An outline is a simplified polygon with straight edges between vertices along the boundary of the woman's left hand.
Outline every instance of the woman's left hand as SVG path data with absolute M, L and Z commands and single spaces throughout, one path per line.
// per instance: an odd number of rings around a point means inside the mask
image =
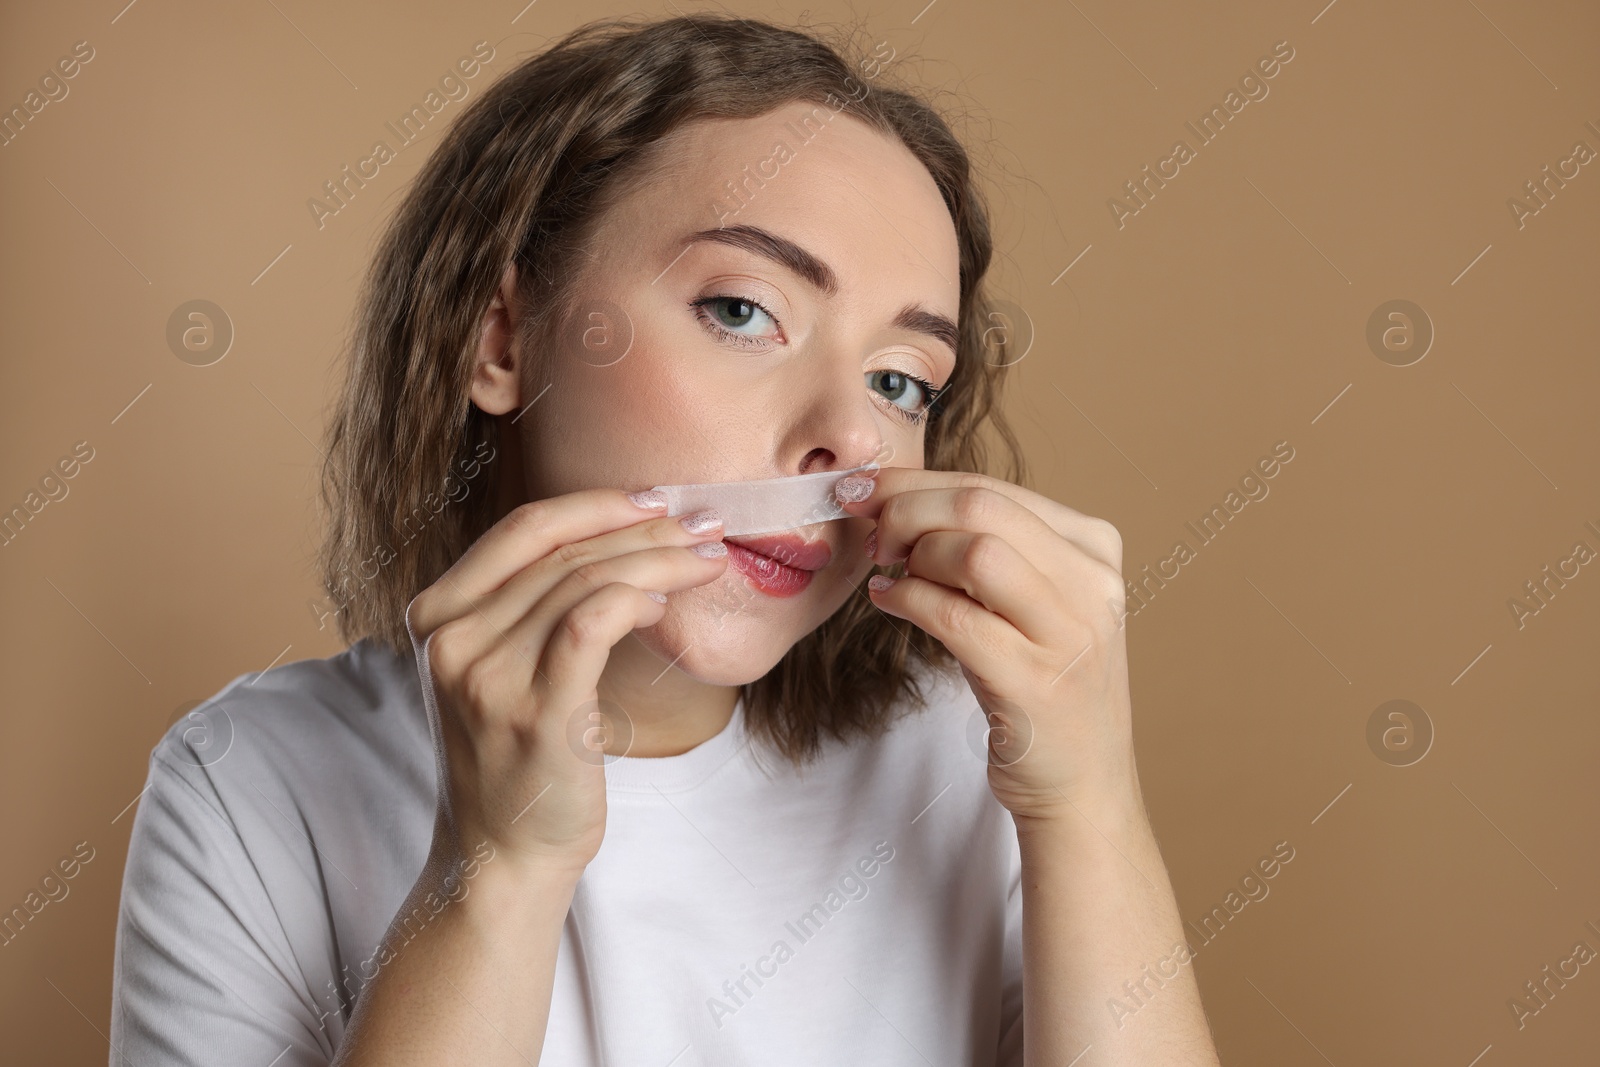
M 1114 526 L 1016 485 L 978 474 L 883 466 L 871 477 L 876 486 L 865 500 L 841 504 L 846 513 L 875 520 L 873 562 L 887 566 L 904 559 L 906 575 L 881 591 L 871 588 L 887 578 L 873 576 L 868 595 L 882 609 L 925 629 L 955 656 L 990 725 L 989 781 L 997 800 L 1019 819 L 1052 820 L 1065 816 L 1070 806 L 1142 812 L 1134 761 L 1125 633 L 1125 592 L 1121 538 Z

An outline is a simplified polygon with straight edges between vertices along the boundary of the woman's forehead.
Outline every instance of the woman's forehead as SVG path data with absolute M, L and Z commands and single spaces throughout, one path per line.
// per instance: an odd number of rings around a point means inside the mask
M 954 224 L 936 183 L 917 157 L 894 138 L 845 113 L 810 104 L 792 104 L 761 116 L 733 119 L 702 119 L 687 123 L 662 141 L 650 175 L 619 196 L 598 235 L 614 253 L 664 255 L 662 267 L 684 251 L 684 240 L 703 229 L 743 224 L 779 233 L 829 262 L 840 276 L 858 285 L 890 271 L 900 286 L 911 285 L 953 307 L 958 297 L 958 246 Z

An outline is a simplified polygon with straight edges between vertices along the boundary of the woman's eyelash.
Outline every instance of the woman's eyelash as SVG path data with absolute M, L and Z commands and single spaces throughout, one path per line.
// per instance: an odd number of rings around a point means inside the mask
M 715 320 L 707 310 L 708 305 L 723 301 L 732 301 L 750 305 L 769 317 L 773 323 L 781 328 L 781 323 L 773 313 L 757 301 L 739 295 L 726 293 L 702 297 L 690 302 L 696 316 L 720 337 L 742 347 L 760 347 L 765 341 L 734 332 Z M 916 384 L 926 399 L 920 412 L 910 412 L 889 400 L 889 406 L 906 422 L 915 425 L 925 421 L 949 386 L 937 390 L 927 380 L 907 372 L 896 370 L 892 372 Z

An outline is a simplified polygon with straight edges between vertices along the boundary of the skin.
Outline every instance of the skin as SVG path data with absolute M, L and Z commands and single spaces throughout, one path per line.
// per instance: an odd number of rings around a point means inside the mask
M 906 578 L 868 594 L 880 609 L 929 631 L 951 649 L 991 723 L 989 785 L 1016 823 L 1022 860 L 1025 1065 L 1218 1064 L 1190 966 L 1139 1000 L 1132 1019 L 1107 1010 L 1186 936 L 1143 803 L 1133 753 L 1119 536 L 1111 524 L 995 478 L 923 470 L 922 428 L 895 413 L 921 407 L 916 387 L 890 388 L 872 372 L 898 371 L 943 387 L 955 366 L 953 348 L 892 322 L 909 301 L 954 320 L 958 297 L 956 232 L 932 179 L 904 146 L 840 114 L 729 218 L 722 184 L 772 153 L 772 143 L 808 106 L 756 118 L 692 123 L 671 135 L 663 174 L 635 185 L 604 220 L 581 266 L 580 311 L 601 311 L 602 344 L 573 329 L 552 352 L 527 353 L 517 341 L 516 275 L 508 271 L 484 321 L 471 401 L 498 418 L 508 461 L 498 487 L 503 510 L 572 493 L 596 493 L 526 526 L 489 530 L 414 622 L 426 633 L 449 615 L 452 701 L 470 689 L 514 688 L 444 718 L 458 808 L 402 912 L 435 890 L 480 834 L 497 838 L 469 891 L 383 969 L 361 998 L 335 1063 L 533 1063 L 543 1042 L 560 933 L 578 880 L 603 831 L 603 774 L 566 756 L 557 715 L 499 721 L 502 709 L 527 702 L 526 666 L 505 649 L 532 641 L 517 621 L 536 587 L 520 568 L 586 536 L 600 555 L 691 541 L 675 521 L 635 513 L 616 489 L 802 474 L 880 463 L 866 498 L 844 505 L 850 518 L 798 530 L 831 546 L 833 561 L 802 595 L 781 600 L 751 593 L 731 566 L 640 551 L 607 565 L 672 577 L 666 606 L 650 625 L 633 625 L 642 593 L 614 596 L 607 631 L 591 616 L 585 649 L 559 635 L 547 652 L 553 692 L 605 656 L 595 692 L 625 708 L 634 731 L 629 756 L 673 756 L 706 741 L 728 725 L 739 685 L 759 677 L 857 590 L 872 562 L 906 561 Z M 751 251 L 683 238 L 718 224 L 760 226 L 793 241 L 830 266 L 839 284 L 830 296 L 800 274 Z M 718 293 L 761 303 L 769 312 L 729 328 L 758 339 L 750 346 L 722 339 L 687 305 Z M 497 808 L 535 794 L 546 781 L 552 792 L 520 827 Z M 566 824 L 584 831 L 568 844 L 544 831 Z M 530 863 L 512 831 L 545 848 Z M 462 670 L 475 657 L 493 670 Z

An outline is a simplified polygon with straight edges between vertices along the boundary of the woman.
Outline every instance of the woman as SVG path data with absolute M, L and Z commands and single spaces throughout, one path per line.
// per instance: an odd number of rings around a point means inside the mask
M 690 1064 L 1215 1062 L 1191 972 L 1150 974 L 1183 938 L 1171 890 L 1143 812 L 1132 753 L 1118 537 L 1110 526 L 1019 487 L 1023 458 L 993 401 L 1005 362 L 984 359 L 989 224 L 963 149 L 930 107 L 882 80 L 884 50 L 854 66 L 814 36 L 744 20 L 700 17 L 590 25 L 522 63 L 464 111 L 424 167 L 377 252 L 325 468 L 325 583 L 349 650 L 236 678 L 204 710 L 231 743 L 175 727 L 155 748 L 123 880 L 111 1040 L 117 1055 L 138 1064 Z M 760 539 L 724 538 L 716 515 L 669 516 L 651 487 L 865 469 L 838 486 L 847 516 Z M 1013 472 L 989 477 L 978 433 L 997 431 Z

